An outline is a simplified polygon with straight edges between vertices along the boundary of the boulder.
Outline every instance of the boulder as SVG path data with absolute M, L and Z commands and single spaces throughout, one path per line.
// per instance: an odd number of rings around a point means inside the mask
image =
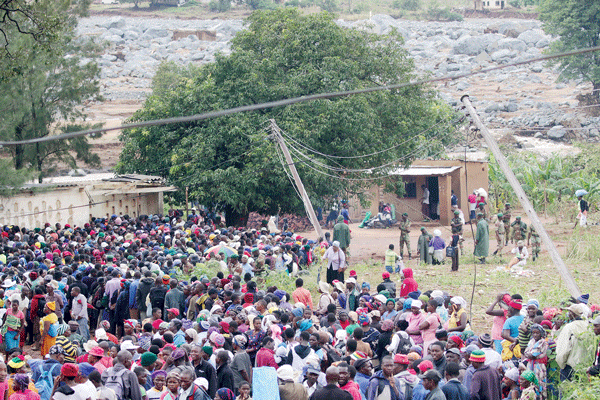
M 563 126 L 561 125 L 557 125 L 548 130 L 547 134 L 549 139 L 556 140 L 560 140 L 564 138 L 566 136 L 567 132 Z
M 523 41 L 518 39 L 508 38 L 498 40 L 497 45 L 499 49 L 504 49 L 520 51 L 526 51 L 527 49 L 527 44 Z
M 126 25 L 126 20 L 122 17 L 113 17 L 108 20 L 104 25 L 107 29 L 112 29 L 116 28 L 119 29 L 123 29 Z
M 538 48 L 544 48 L 549 46 L 550 42 L 551 41 L 547 38 L 544 38 L 535 43 L 535 47 Z
M 477 56 L 483 51 L 487 49 L 490 45 L 494 44 L 499 40 L 503 38 L 501 35 L 495 34 L 483 34 L 485 35 L 474 36 L 466 35 L 457 40 L 453 48 L 453 54 L 464 54 L 472 56 Z
M 506 49 L 502 49 L 492 53 L 490 56 L 493 62 L 501 62 L 515 57 L 516 56 L 516 52 L 511 50 Z
M 525 31 L 518 36 L 518 39 L 521 40 L 529 45 L 534 45 L 543 39 L 547 39 L 547 38 L 543 31 L 539 29 L 533 29 Z
M 148 28 L 143 34 L 140 39 L 145 40 L 150 40 L 158 38 L 165 38 L 171 35 L 167 29 L 159 28 Z

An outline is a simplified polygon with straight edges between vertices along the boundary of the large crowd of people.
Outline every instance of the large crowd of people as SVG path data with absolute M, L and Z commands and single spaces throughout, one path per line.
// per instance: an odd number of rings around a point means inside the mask
M 161 400 L 248 399 L 315 400 L 335 398 L 353 400 L 455 400 L 546 399 L 559 397 L 558 383 L 583 370 L 591 376 L 600 373 L 600 352 L 584 336 L 600 335 L 600 317 L 595 317 L 586 294 L 558 307 L 514 294 L 499 293 L 486 311 L 490 318 L 490 331 L 473 332 L 466 300 L 439 287 L 423 288 L 414 278 L 412 268 L 398 268 L 398 257 L 390 246 L 380 284 L 372 286 L 348 268 L 344 254 L 348 244 L 327 238 L 314 242 L 291 232 L 270 233 L 267 228 L 251 230 L 223 226 L 219 221 L 193 214 L 186 220 L 176 213 L 166 216 L 116 216 L 94 219 L 83 226 L 51 225 L 33 229 L 14 226 L 2 227 L 0 314 L 2 318 L 2 349 L 5 361 L 0 363 L 0 400 L 72 399 L 81 400 Z M 328 265 L 328 274 L 318 284 L 305 282 L 298 273 L 320 258 Z M 265 285 L 267 274 L 297 274 L 294 291 Z M 213 265 L 212 276 L 196 274 L 200 263 Z M 338 227 L 332 239 L 343 239 L 348 232 Z M 398 288 L 390 275 L 396 273 L 403 279 Z M 33 353 L 24 351 L 25 345 L 33 346 Z

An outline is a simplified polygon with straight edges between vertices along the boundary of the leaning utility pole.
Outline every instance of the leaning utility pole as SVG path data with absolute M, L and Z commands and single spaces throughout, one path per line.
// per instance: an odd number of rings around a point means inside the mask
M 582 293 L 558 252 L 554 244 L 547 233 L 542 223 L 513 172 L 510 168 L 506 159 L 492 135 L 480 119 L 476 111 L 473 107 L 467 94 L 460 99 L 473 119 L 474 124 L 480 131 L 488 146 L 517 196 L 524 209 L 548 250 L 556 268 L 566 284 L 567 288 L 572 296 L 576 298 Z
M 271 130 L 278 143 L 281 148 L 286 160 L 286 162 L 291 171 L 293 177 L 304 204 L 305 209 L 314 228 L 317 233 L 319 238 L 324 239 L 324 236 L 322 230 L 311 203 L 310 199 L 298 174 L 294 163 L 292 159 L 287 146 L 280 132 L 280 129 L 272 118 L 271 121 Z

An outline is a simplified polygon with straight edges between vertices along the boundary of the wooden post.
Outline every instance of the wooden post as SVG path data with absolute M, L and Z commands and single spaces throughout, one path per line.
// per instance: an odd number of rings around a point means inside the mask
M 529 201 L 522 187 L 513 172 L 509 166 L 506 158 L 501 151 L 497 143 L 485 125 L 483 124 L 471 103 L 468 95 L 465 95 L 460 99 L 473 119 L 473 122 L 480 131 L 488 146 L 517 196 L 526 213 L 539 234 L 542 241 L 547 248 L 552 260 L 560 275 L 565 281 L 567 288 L 572 296 L 576 298 L 581 294 L 580 290 L 574 279 L 570 273 L 545 229 L 535 210 Z
M 186 206 L 185 204 L 186 214 L 186 221 L 189 216 L 188 211 L 188 188 L 186 185 L 185 192 L 185 198 Z
M 278 143 L 281 148 L 287 163 L 290 169 L 295 182 L 304 204 L 305 209 L 314 228 L 320 238 L 324 238 L 323 232 L 316 216 L 309 197 L 299 176 L 286 144 L 275 121 L 271 119 L 271 129 Z

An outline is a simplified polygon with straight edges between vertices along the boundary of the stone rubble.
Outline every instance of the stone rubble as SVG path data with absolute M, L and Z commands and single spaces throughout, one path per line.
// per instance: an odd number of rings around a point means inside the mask
M 101 78 L 103 95 L 109 101 L 143 101 L 151 91 L 151 80 L 161 62 L 170 61 L 180 64 L 192 63 L 198 65 L 214 61 L 216 53 L 230 54 L 230 39 L 245 26 L 243 20 L 192 20 L 94 16 L 80 20 L 78 35 L 94 38 L 106 44 L 105 53 L 96 60 L 102 69 Z M 437 86 L 441 98 L 457 107 L 461 96 L 473 89 L 471 99 L 477 107 L 483 121 L 490 127 L 527 136 L 562 141 L 582 140 L 599 142 L 600 118 L 588 117 L 575 96 L 589 91 L 592 86 L 583 81 L 557 82 L 557 70 L 541 61 L 453 80 Z M 353 22 L 338 20 L 340 26 L 385 34 L 394 29 L 404 38 L 406 48 L 414 59 L 417 69 L 425 76 L 437 77 L 454 76 L 509 63 L 522 61 L 541 56 L 555 38 L 546 35 L 541 28 L 541 22 L 534 20 L 511 20 L 471 19 L 459 22 L 437 22 L 398 20 L 388 15 L 374 15 L 371 19 Z

